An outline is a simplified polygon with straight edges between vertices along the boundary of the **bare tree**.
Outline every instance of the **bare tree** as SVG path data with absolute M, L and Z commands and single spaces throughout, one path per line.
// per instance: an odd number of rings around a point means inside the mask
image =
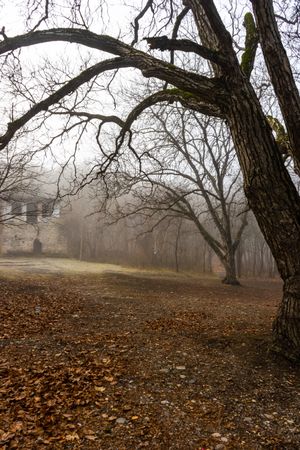
M 128 165 L 123 168 L 124 174 L 119 171 L 115 178 L 112 176 L 111 184 L 117 183 L 118 196 L 130 191 L 133 196 L 133 202 L 125 202 L 125 206 L 118 210 L 119 217 L 138 214 L 143 216 L 145 222 L 151 218 L 149 227 L 152 231 L 160 221 L 181 218 L 192 222 L 198 231 L 220 260 L 224 268 L 225 276 L 223 283 L 228 284 L 239 284 L 236 273 L 235 254 L 247 223 L 245 199 L 241 193 L 242 186 L 240 172 L 232 143 L 226 127 L 221 121 L 200 115 L 195 112 L 176 107 L 165 107 L 147 114 L 144 121 L 146 128 L 137 132 L 137 143 L 133 138 L 131 144 L 138 162 L 139 170 L 129 170 L 133 163 L 131 158 Z M 149 144 L 143 146 L 143 140 Z M 141 143 L 140 134 L 144 137 Z
M 172 86 L 154 93 L 137 106 L 124 121 L 112 116 L 99 118 L 123 126 L 115 151 L 107 155 L 98 173 L 105 171 L 119 152 L 133 121 L 143 109 L 160 102 L 179 102 L 188 108 L 210 115 L 226 119 L 230 129 L 243 174 L 245 194 L 274 257 L 284 284 L 283 300 L 274 325 L 274 348 L 293 359 L 300 359 L 300 201 L 298 193 L 284 164 L 280 150 L 250 80 L 257 45 L 260 43 L 273 87 L 278 100 L 290 143 L 290 153 L 296 168 L 300 168 L 300 98 L 289 61 L 282 42 L 278 26 L 284 22 L 277 22 L 272 0 L 252 0 L 255 23 L 250 14 L 245 22 L 247 31 L 246 40 L 246 49 L 240 64 L 233 37 L 226 28 L 213 0 L 186 0 L 176 3 L 172 0 L 155 1 L 151 0 L 142 7 L 134 22 L 134 36 L 130 45 L 119 39 L 89 31 L 89 21 L 83 20 L 80 13 L 70 14 L 66 21 L 54 20 L 49 5 L 40 12 L 41 3 L 33 4 L 39 7 L 32 20 L 32 13 L 28 13 L 32 26 L 30 32 L 11 38 L 3 28 L 0 54 L 6 56 L 20 48 L 53 41 L 73 42 L 96 51 L 105 52 L 115 56 L 110 59 L 103 59 L 88 67 L 84 66 L 78 75 L 58 80 L 60 86 L 55 91 L 49 82 L 41 98 L 35 96 L 33 90 L 28 110 L 18 109 L 0 139 L 1 149 L 36 118 L 47 118 L 53 106 L 64 100 L 68 107 L 68 95 L 79 92 L 84 84 L 106 72 L 130 67 L 139 70 L 145 78 L 156 78 Z M 180 64 L 174 55 L 178 51 L 193 54 L 208 61 L 214 72 L 213 76 L 197 73 Z M 142 22 L 149 24 L 147 42 L 152 50 L 171 53 L 171 65 L 157 52 L 155 57 L 137 47 Z M 191 39 L 187 31 L 185 37 L 179 34 L 179 29 L 184 33 L 184 27 L 179 28 L 186 16 L 196 28 L 201 44 Z M 46 24 L 53 27 L 41 30 L 37 28 Z M 161 36 L 162 30 L 168 35 Z M 93 117 L 85 115 L 87 120 Z
M 111 222 L 111 218 L 117 205 L 113 201 L 106 214 L 98 210 L 99 205 L 100 187 L 96 194 L 93 186 L 89 186 L 79 192 L 78 196 L 72 196 L 68 209 L 63 216 L 62 232 L 67 240 L 69 256 L 84 260 L 95 260 L 107 263 L 123 264 L 141 267 L 169 268 L 177 270 L 190 270 L 194 272 L 211 273 L 211 267 L 212 251 L 192 223 L 185 219 L 174 217 L 170 220 L 166 219 L 158 224 L 148 216 L 146 222 L 138 214 L 116 221 Z M 152 223 L 153 230 L 149 231 Z

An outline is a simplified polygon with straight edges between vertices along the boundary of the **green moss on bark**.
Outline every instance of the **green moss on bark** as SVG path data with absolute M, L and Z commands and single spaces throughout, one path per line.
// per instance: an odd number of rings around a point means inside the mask
M 249 12 L 245 14 L 243 24 L 246 29 L 245 50 L 242 56 L 241 63 L 241 69 L 249 79 L 253 69 L 255 57 L 256 52 L 259 40 L 257 31 L 254 19 L 252 14 Z

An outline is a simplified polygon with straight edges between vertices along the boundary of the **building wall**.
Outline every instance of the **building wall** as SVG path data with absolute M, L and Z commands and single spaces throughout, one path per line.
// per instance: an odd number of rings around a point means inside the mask
M 33 243 L 36 238 L 38 238 L 42 245 L 42 253 L 44 254 L 67 255 L 67 246 L 66 241 L 60 230 L 61 228 L 60 224 L 55 219 L 50 222 L 36 225 L 23 224 L 15 226 L 4 226 L 1 235 L 1 255 L 11 254 L 33 253 Z
M 67 255 L 67 240 L 63 232 L 61 220 L 59 216 L 59 212 L 58 210 L 50 217 L 44 218 L 39 215 L 37 219 L 37 223 L 33 224 L 27 223 L 25 214 L 16 218 L 11 219 L 1 226 L 0 233 L 0 255 L 19 254 L 33 254 L 34 239 L 39 239 L 42 245 L 42 253 L 48 255 L 59 255 L 63 256 Z

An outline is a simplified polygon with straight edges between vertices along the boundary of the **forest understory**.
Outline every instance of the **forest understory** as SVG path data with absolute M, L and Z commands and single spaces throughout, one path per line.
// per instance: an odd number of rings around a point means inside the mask
M 0 351 L 0 450 L 19 449 L 144 449 L 277 449 L 299 449 L 300 435 L 300 368 L 270 353 L 268 349 L 271 336 L 271 326 L 281 295 L 280 281 L 244 280 L 241 287 L 223 286 L 218 279 L 166 273 L 137 271 L 132 273 L 110 272 L 99 274 L 1 274 L 0 288 L 1 308 Z

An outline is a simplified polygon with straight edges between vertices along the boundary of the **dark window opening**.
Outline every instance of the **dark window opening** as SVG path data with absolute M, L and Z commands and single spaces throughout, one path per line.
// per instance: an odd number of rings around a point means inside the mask
M 19 202 L 13 202 L 12 204 L 12 208 L 11 212 L 13 216 L 21 216 L 22 214 L 22 204 Z
M 27 223 L 32 224 L 37 224 L 38 212 L 37 204 L 35 203 L 29 203 L 28 205 L 27 203 L 26 219 Z
M 50 201 L 42 204 L 42 218 L 51 217 L 53 213 L 53 203 L 54 202 Z

